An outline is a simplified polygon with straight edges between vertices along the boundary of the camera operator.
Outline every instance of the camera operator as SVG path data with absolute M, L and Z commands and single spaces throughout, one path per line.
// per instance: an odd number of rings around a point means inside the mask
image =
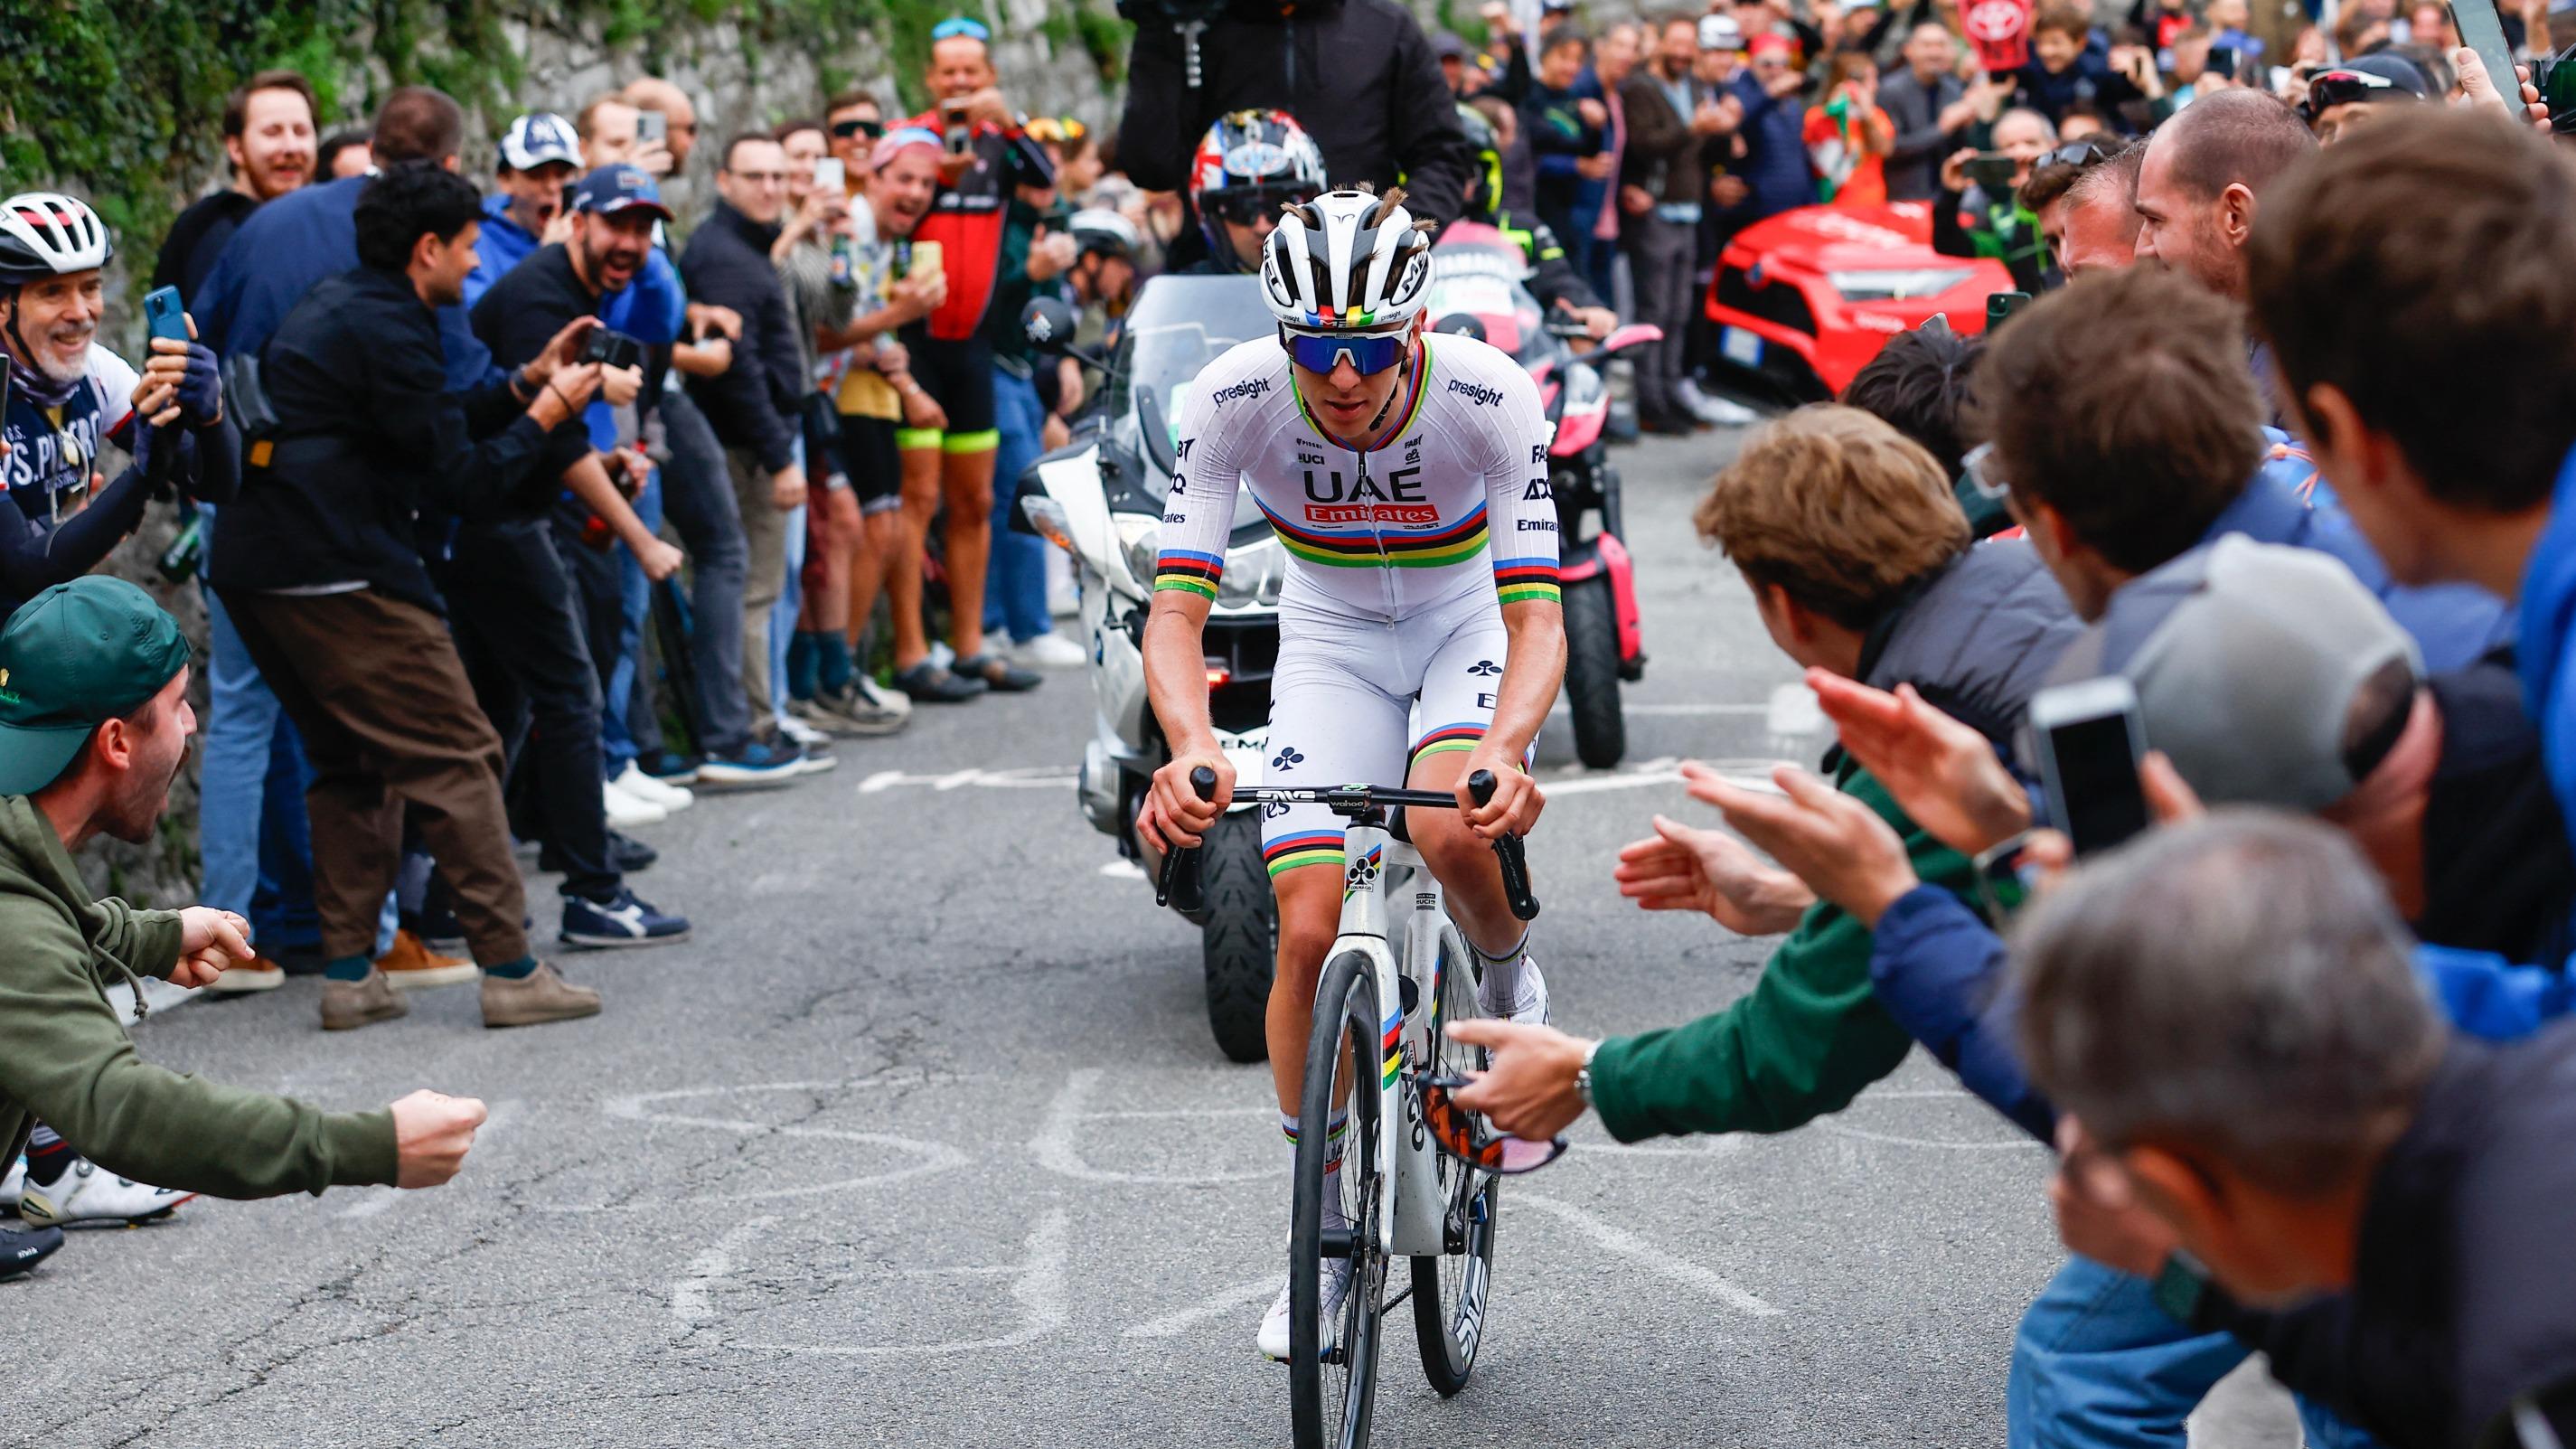
M 1135 184 L 1148 191 L 1184 190 L 1193 147 L 1220 116 L 1247 109 L 1285 111 L 1310 129 L 1335 186 L 1370 180 L 1382 188 L 1401 178 L 1413 213 L 1443 223 L 1457 218 L 1473 159 L 1431 45 L 1409 9 L 1394 0 L 1120 0 L 1119 13 L 1136 24 L 1117 159 Z M 1196 259 L 1205 238 L 1189 226 L 1176 238 L 1173 270 Z M 1190 39 L 1184 27 L 1202 22 L 1205 28 Z
M 481 200 L 470 184 L 430 162 L 391 167 L 367 185 L 352 215 L 360 266 L 321 283 L 283 319 L 262 353 L 265 390 L 277 414 L 275 451 L 226 511 L 209 572 L 252 657 L 302 734 L 317 780 L 309 792 L 316 894 L 329 970 L 320 1004 L 324 1029 L 349 1029 L 406 1014 L 406 1005 L 370 959 L 380 909 L 399 867 L 403 805 L 413 805 L 483 976 L 481 1005 L 487 1026 L 524 1025 L 596 1014 L 598 993 L 571 985 L 528 953 L 524 894 L 501 794 L 502 745 L 475 701 L 418 545 L 420 514 L 488 517 L 532 485 L 546 489 L 588 446 L 579 415 L 600 381 L 598 365 L 574 362 L 588 319 L 564 329 L 540 357 L 494 383 L 450 393 L 437 311 L 457 303 L 474 255 Z
M 67 196 L 27 192 L 0 203 L 0 346 L 8 357 L 9 405 L 0 433 L 8 448 L 0 473 L 0 615 L 43 589 L 90 571 L 140 524 L 147 499 L 175 484 L 213 502 L 228 501 L 237 486 L 238 448 L 222 409 L 215 357 L 202 344 L 157 338 L 141 374 L 94 340 L 103 314 L 103 271 L 115 250 L 105 225 L 85 203 Z M 95 470 L 103 443 L 124 447 L 134 461 L 111 483 Z
M 561 550 L 567 534 L 577 550 L 591 518 L 635 553 L 648 579 L 659 582 L 678 570 L 680 553 L 645 529 L 603 459 L 615 461 L 622 480 L 638 456 L 628 448 L 608 454 L 587 451 L 562 476 L 570 496 L 519 492 L 495 515 L 468 521 L 458 532 L 449 560 L 433 569 L 449 606 L 459 652 L 486 712 L 513 755 L 533 799 L 548 863 L 562 871 L 563 942 L 586 946 L 658 945 L 685 939 L 689 922 L 657 910 L 627 889 L 612 853 L 601 778 L 601 677 L 593 656 L 588 611 Z M 561 332 L 593 317 L 642 273 L 652 249 L 653 227 L 670 218 L 650 177 L 632 166 L 615 166 L 585 176 L 571 197 L 572 239 L 540 247 L 487 288 L 470 313 L 477 335 L 505 368 L 540 359 Z M 581 358 L 601 362 L 601 395 L 613 409 L 632 408 L 644 389 L 644 357 L 636 338 L 602 329 L 591 332 Z M 619 602 L 612 577 L 601 591 L 611 612 Z M 570 514 L 569 526 L 557 529 L 548 518 Z
M 481 1102 L 420 1090 L 375 1113 L 325 1113 L 293 1100 L 187 1077 L 140 1060 L 105 992 L 139 973 L 199 987 L 251 952 L 241 917 L 205 907 L 148 911 L 85 891 L 73 854 L 99 835 L 139 844 L 154 835 L 196 721 L 187 699 L 190 648 L 173 619 L 131 582 L 94 576 L 51 588 L 20 609 L 0 636 L 0 675 L 12 681 L 0 698 L 0 936 L 11 942 L 0 969 L 0 1145 L 14 1158 L 40 1115 L 109 1172 L 147 1177 L 185 1192 L 248 1198 L 361 1184 L 435 1187 L 456 1175 L 486 1114 Z

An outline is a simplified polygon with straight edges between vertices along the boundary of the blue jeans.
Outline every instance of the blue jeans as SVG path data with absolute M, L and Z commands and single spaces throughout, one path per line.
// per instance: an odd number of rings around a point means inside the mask
M 1053 631 L 1047 601 L 1045 542 L 1035 535 L 1014 531 L 1009 524 L 1021 473 L 1041 455 L 1045 411 L 1031 380 L 995 365 L 994 408 L 998 438 L 994 476 L 994 507 L 991 519 L 991 550 L 983 626 L 988 635 L 1006 632 L 1015 641 L 1023 644 Z
M 617 549 L 622 620 L 618 651 L 605 683 L 601 735 L 606 775 L 612 779 L 640 755 L 637 739 L 627 718 L 636 701 L 636 682 L 642 670 L 644 627 L 649 614 L 650 585 L 631 550 Z M 661 469 L 653 469 L 632 506 L 646 529 L 659 533 L 663 520 Z M 658 727 L 648 730 L 649 737 L 658 743 Z
M 2028 1309 L 2016 1335 L 2007 1399 L 2008 1443 L 2015 1449 L 2185 1449 L 2185 1420 L 2215 1384 L 2250 1356 L 2248 1347 L 2228 1333 L 2196 1334 L 2155 1305 L 2149 1281 L 2078 1257 L 2071 1258 Z M 2303 1398 L 2298 1406 L 2310 1449 L 2365 1449 L 2375 1441 Z
M 806 552 L 806 507 L 802 503 L 783 517 L 784 574 L 780 595 L 772 607 L 768 635 L 770 700 L 766 702 L 771 718 L 786 721 L 788 695 L 786 658 L 801 609 L 801 572 Z M 794 448 L 796 464 L 801 473 L 805 465 L 803 444 L 800 438 Z

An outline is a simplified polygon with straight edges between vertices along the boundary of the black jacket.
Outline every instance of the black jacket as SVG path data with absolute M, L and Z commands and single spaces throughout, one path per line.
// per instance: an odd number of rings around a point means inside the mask
M 249 469 L 237 500 L 223 508 L 208 575 L 217 589 L 255 593 L 356 581 L 406 602 L 443 613 L 418 547 L 418 522 L 423 513 L 484 517 L 508 507 L 512 492 L 552 480 L 589 444 L 577 417 L 565 424 L 556 443 L 524 411 L 505 380 L 450 394 L 438 320 L 402 274 L 364 266 L 320 282 L 284 318 L 262 352 L 262 381 L 282 424 L 269 466 Z
M 764 469 L 773 473 L 791 465 L 805 385 L 792 310 L 769 253 L 780 228 L 757 225 L 727 203 L 720 202 L 692 236 L 678 264 L 691 300 L 730 308 L 742 316 L 743 330 L 728 371 L 713 378 L 691 377 L 687 387 L 726 447 L 753 450 Z
M 2044 685 L 2059 656 L 2083 628 L 2063 592 L 2025 540 L 1976 544 L 1894 609 L 1865 638 L 1858 676 L 1880 690 L 1910 681 L 1933 706 L 1979 730 L 2000 749 L 2009 752 L 2031 695 Z
M 2467 1446 L 2520 1395 L 2564 1382 L 2576 1369 L 2576 1255 L 2567 1250 L 2576 1206 L 2576 1023 L 2562 1023 L 2502 1050 L 2462 1039 L 2449 1048 L 2417 1105 L 2413 1120 L 2374 1172 L 2358 1238 L 2352 1289 L 2341 1297 L 2269 1320 L 2268 1331 L 2247 1335 L 2270 1354 L 2274 1375 L 2293 1389 L 2320 1399 L 2397 1449 Z
M 1198 44 L 1203 84 L 1194 91 L 1185 84 L 1183 42 L 1176 28 L 1162 18 L 1142 18 L 1135 29 L 1118 161 L 1143 190 L 1186 191 L 1189 160 L 1209 126 L 1224 113 L 1247 108 L 1276 108 L 1288 112 L 1315 139 L 1336 187 L 1367 180 L 1382 188 L 1401 179 L 1413 213 L 1444 223 L 1457 218 L 1475 161 L 1429 42 L 1411 12 L 1394 0 L 1307 0 L 1293 17 L 1281 18 L 1275 5 L 1244 0 L 1204 31 Z
M 1943 131 L 1938 123 L 1941 112 L 1964 97 L 1964 86 L 1956 76 L 1943 74 L 1928 88 L 1916 78 L 1909 65 L 1892 72 L 1879 86 L 1878 101 L 1895 128 L 1894 148 L 1883 165 L 1890 200 L 1930 200 L 1939 193 L 1939 168 L 1968 130 Z

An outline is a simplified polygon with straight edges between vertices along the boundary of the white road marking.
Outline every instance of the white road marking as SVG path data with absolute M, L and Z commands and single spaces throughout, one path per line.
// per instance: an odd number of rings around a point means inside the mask
M 1016 1264 L 925 1271 L 1009 1277 L 1022 1324 L 1017 1330 L 1004 1336 L 926 1344 L 864 1345 L 813 1343 L 740 1342 L 724 1345 L 740 1351 L 838 1357 L 923 1357 L 1013 1348 L 1029 1344 L 1060 1330 L 1070 1320 L 1069 1267 L 1070 1213 L 1058 1207 L 1041 1216 L 1028 1239 L 1027 1256 Z M 682 1289 L 702 1284 L 711 1286 L 723 1273 L 697 1273 Z M 674 1312 L 678 1313 L 679 1293 L 674 1293 Z
M 740 1203 L 822 1195 L 878 1187 L 963 1166 L 972 1160 L 969 1153 L 947 1144 L 881 1133 L 766 1123 L 744 1119 L 672 1115 L 651 1110 L 653 1104 L 681 1099 L 763 1092 L 829 1093 L 906 1084 L 911 1078 L 876 1078 L 834 1082 L 758 1083 L 666 1091 L 613 1098 L 601 1105 L 607 1116 L 646 1123 L 727 1131 L 749 1136 L 812 1138 L 876 1146 L 911 1155 L 914 1160 L 894 1168 L 817 1184 L 716 1194 L 673 1201 L 596 1204 L 533 1204 L 534 1210 L 557 1213 L 665 1212 L 676 1206 L 717 1203 Z
M 1813 690 L 1802 682 L 1777 686 L 1772 692 L 1766 707 L 1767 731 L 1775 737 L 1802 737 L 1823 733 L 1826 729 L 1826 720 Z
M 1244 1306 L 1269 1299 L 1277 1293 L 1278 1279 L 1264 1278 L 1243 1283 L 1222 1290 L 1185 1309 L 1127 1328 L 1121 1336 L 1128 1338 L 1176 1338 L 1199 1324 L 1225 1318 Z
M 1146 879 L 1146 873 L 1138 863 L 1122 858 L 1109 861 L 1099 869 L 1098 874 L 1105 877 L 1121 879 Z
M 1622 705 L 1623 714 L 1637 716 L 1766 716 L 1771 708 L 1769 704 L 1717 703 L 1643 703 L 1627 702 Z
M 1075 769 L 1063 766 L 1039 766 L 1008 769 L 971 769 L 931 774 L 914 774 L 893 770 L 876 771 L 860 781 L 855 790 L 863 796 L 905 786 L 924 786 L 943 792 L 961 788 L 1069 788 L 1077 778 Z
M 712 1290 L 732 1273 L 735 1253 L 780 1220 L 773 1216 L 760 1216 L 738 1222 L 690 1262 L 689 1276 L 675 1284 L 671 1297 L 671 1312 L 681 1329 L 692 1332 L 716 1318 L 712 1300 Z
M 1120 1172 L 1092 1167 L 1084 1161 L 1076 1140 L 1081 1122 L 1116 1119 L 1125 1113 L 1091 1113 L 1084 1109 L 1105 1074 L 1098 1068 L 1074 1070 L 1046 1110 L 1028 1146 L 1039 1167 L 1079 1181 L 1130 1185 L 1143 1184 L 1209 1186 L 1274 1177 L 1271 1172 L 1173 1174 Z M 1224 1111 L 1222 1115 L 1261 1115 L 1239 1109 Z
M 1629 1258 L 1660 1275 L 1707 1293 L 1748 1316 L 1771 1317 L 1782 1311 L 1708 1269 L 1661 1250 L 1650 1243 L 1586 1211 L 1554 1199 L 1521 1192 L 1507 1195 L 1512 1208 L 1535 1208 L 1563 1220 L 1607 1250 Z
M 1678 783 L 1681 777 L 1675 761 L 1654 761 L 1636 769 L 1612 774 L 1588 774 L 1566 779 L 1545 779 L 1540 788 L 1551 802 L 1560 797 Z M 1739 787 L 1774 794 L 1781 793 L 1770 778 L 1771 769 L 1787 761 L 1765 758 L 1734 758 L 1702 761 Z

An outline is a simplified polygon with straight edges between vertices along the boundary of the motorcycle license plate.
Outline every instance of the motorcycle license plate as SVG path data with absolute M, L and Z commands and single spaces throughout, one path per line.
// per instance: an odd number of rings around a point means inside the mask
M 1749 368 L 1759 368 L 1762 356 L 1763 338 L 1751 331 L 1737 326 L 1725 326 L 1721 335 L 1721 352 L 1729 360 Z

